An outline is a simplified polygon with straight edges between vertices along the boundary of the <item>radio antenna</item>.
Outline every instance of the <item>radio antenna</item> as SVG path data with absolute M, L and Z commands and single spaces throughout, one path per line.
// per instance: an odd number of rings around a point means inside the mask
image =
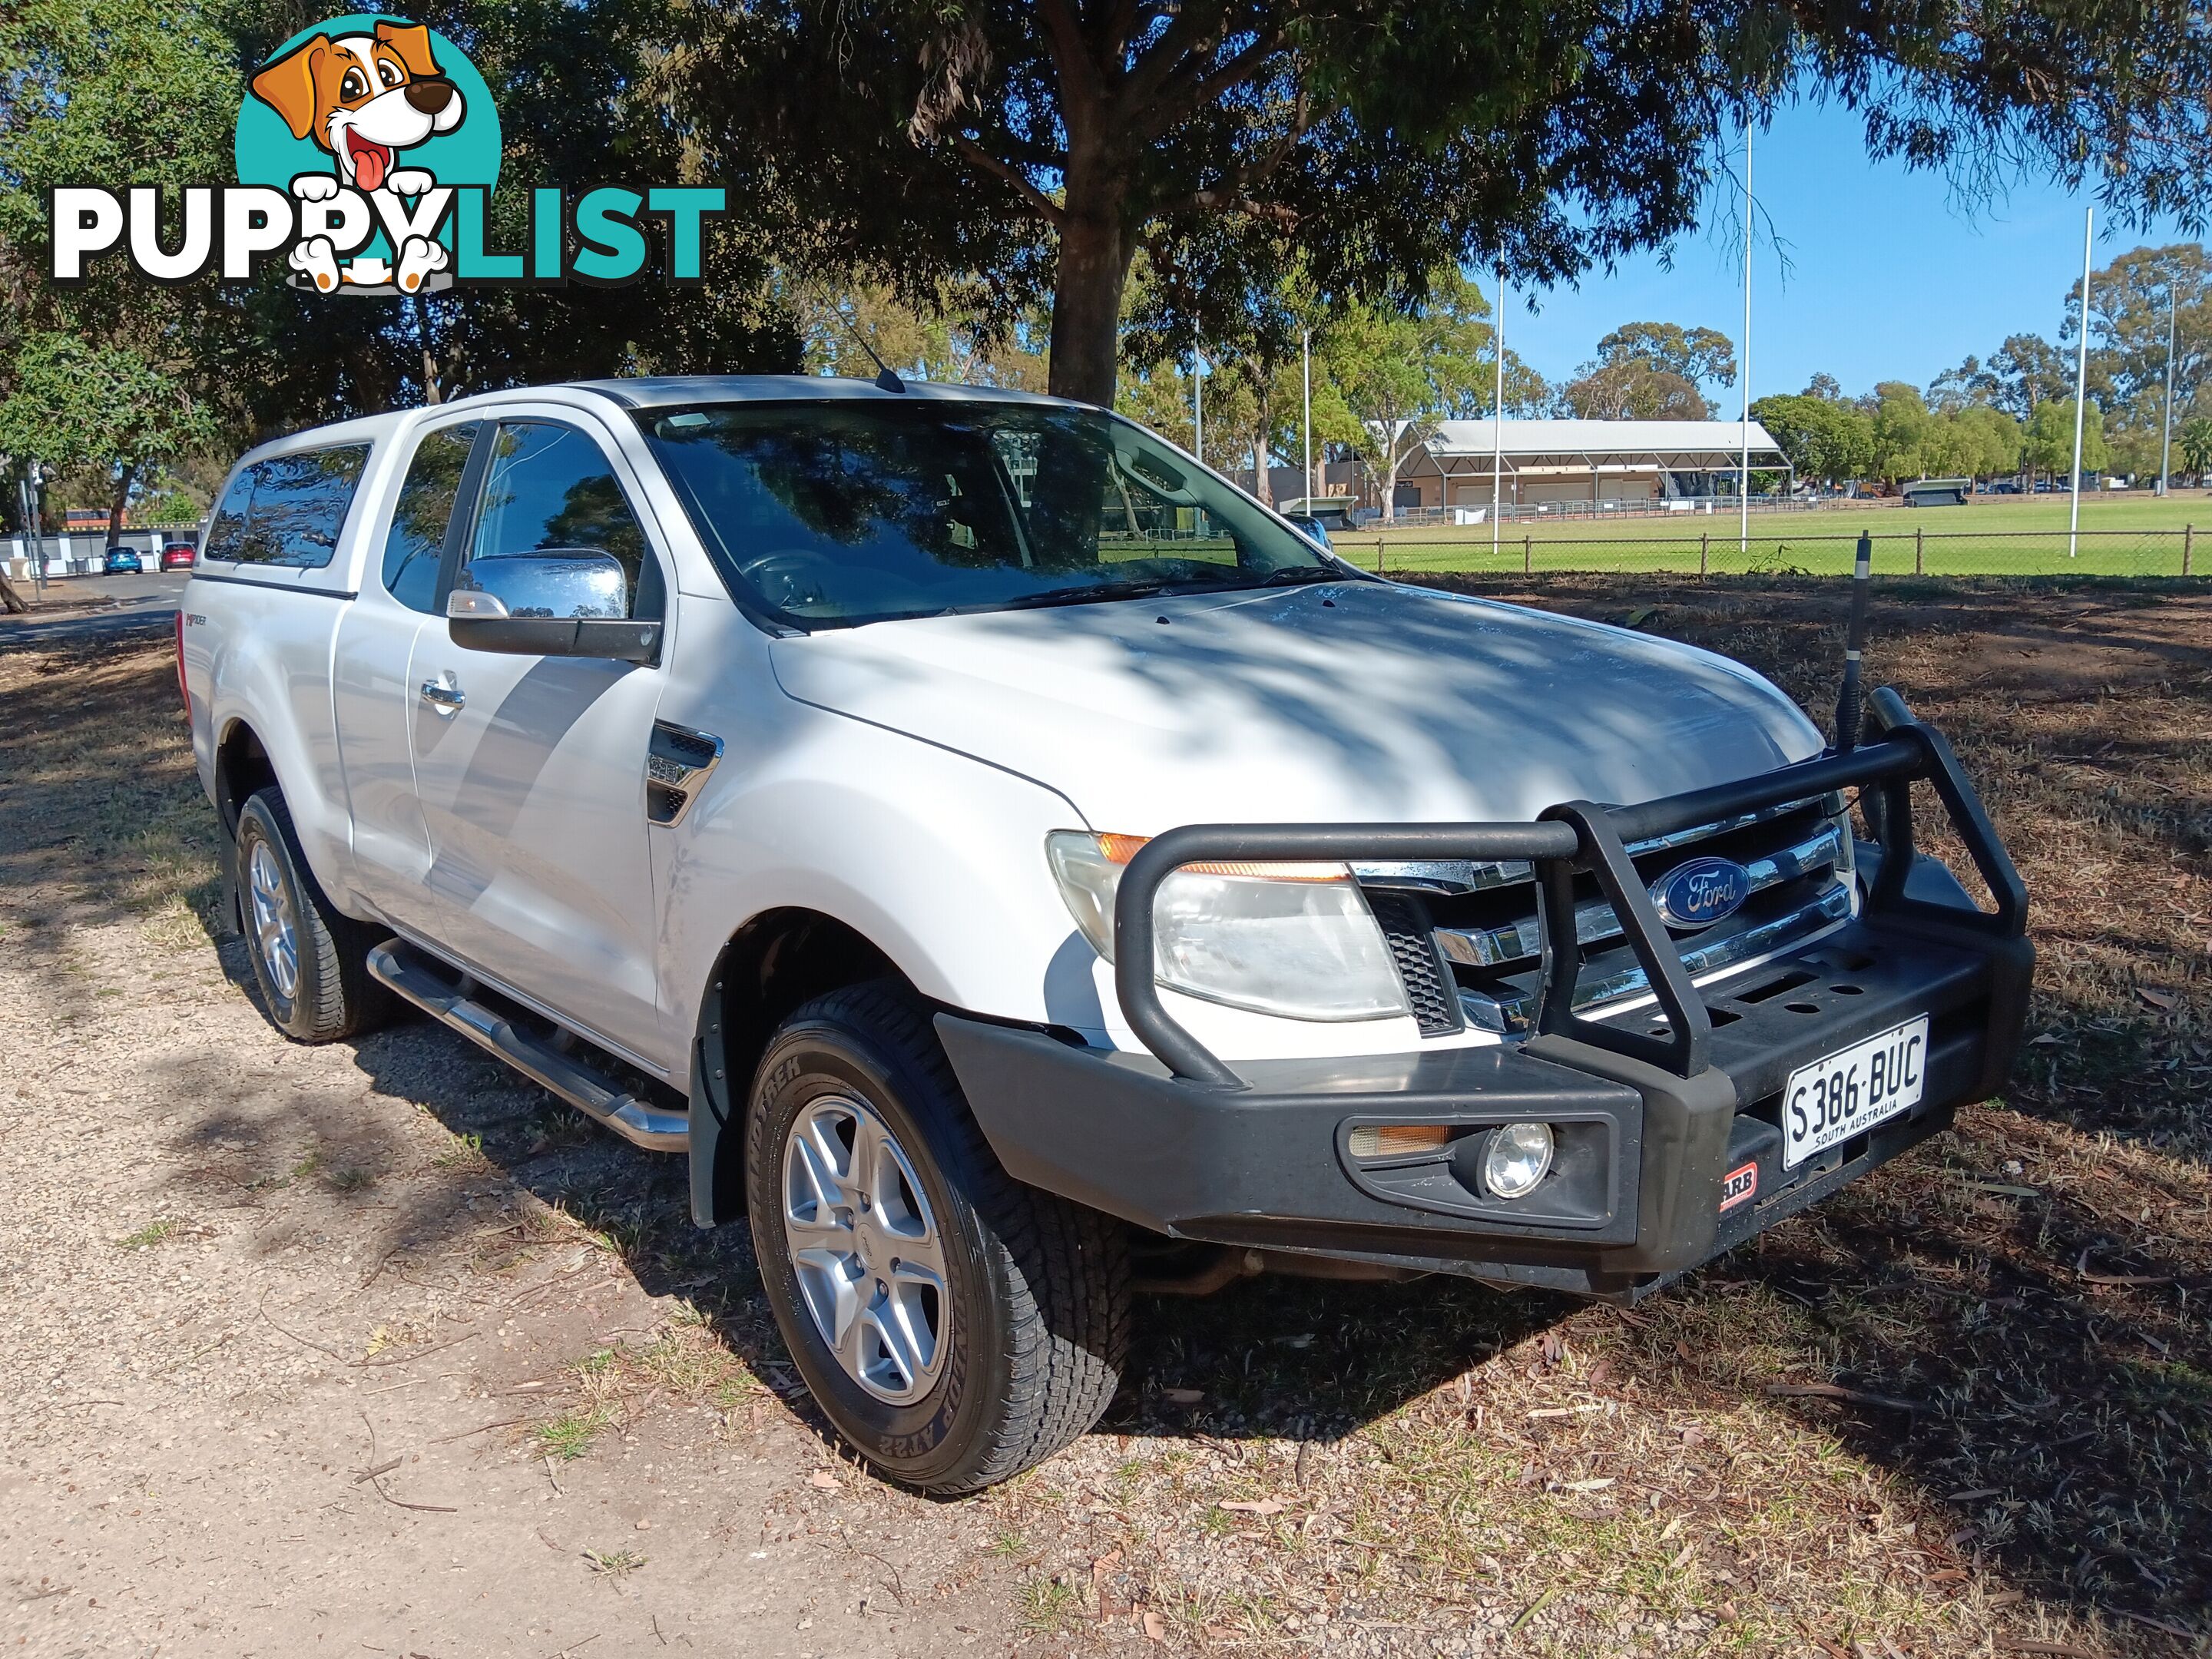
M 836 314 L 869 358 L 875 362 L 879 371 L 873 382 L 878 389 L 892 393 L 904 393 L 907 388 L 904 382 L 884 362 L 857 326 L 840 311 Z

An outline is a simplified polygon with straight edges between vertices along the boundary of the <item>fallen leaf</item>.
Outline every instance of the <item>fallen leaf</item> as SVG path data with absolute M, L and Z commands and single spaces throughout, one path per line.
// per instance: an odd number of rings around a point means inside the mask
M 1639 606 L 1628 611 L 1624 618 L 1624 625 L 1630 628 L 1637 628 L 1656 613 L 1656 607 Z
M 2153 988 L 2139 987 L 2136 994 L 2146 1005 L 2160 1011 L 2171 1011 L 2179 1006 L 2181 999 L 2174 994 Z
M 1165 1621 L 1159 1613 L 1147 1609 L 1142 1615 L 1142 1629 L 1145 1638 L 1156 1642 L 1164 1642 L 1167 1639 Z
M 1161 1390 L 1161 1396 L 1166 1403 L 1181 1406 L 1194 1406 L 1201 1402 L 1205 1397 L 1204 1390 L 1189 1388 L 1167 1388 Z
M 1955 1492 L 1948 1495 L 1947 1501 L 1957 1503 L 1961 1502 L 1969 1502 L 1999 1495 L 2002 1489 L 1990 1488 L 1977 1488 Z
M 825 1490 L 842 1490 L 842 1483 L 836 1476 L 825 1470 L 817 1469 L 810 1475 L 810 1484 L 816 1488 Z
M 1231 1501 L 1219 1503 L 1218 1507 L 1226 1511 L 1250 1514 L 1259 1516 L 1271 1516 L 1281 1513 L 1287 1507 L 1283 1501 L 1271 1498 L 1256 1501 Z
M 1565 1483 L 1562 1489 L 1571 1492 L 1589 1492 L 1606 1490 L 1615 1484 L 1615 1478 L 1607 1477 L 1585 1480 Z
M 2045 1032 L 2032 1039 L 2029 1046 L 2059 1046 L 2063 1041 L 2056 1033 Z

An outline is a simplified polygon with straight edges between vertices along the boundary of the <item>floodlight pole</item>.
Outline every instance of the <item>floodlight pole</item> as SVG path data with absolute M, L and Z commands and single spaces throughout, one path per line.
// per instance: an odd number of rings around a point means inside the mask
M 1316 491 L 1313 473 L 1310 351 L 1310 329 L 1304 331 L 1302 339 L 1303 379 L 1304 481 L 1306 484 L 1304 510 L 1310 514 L 1315 511 Z
M 2178 296 L 2177 286 L 2169 280 L 2169 325 L 2162 417 L 2161 459 L 2159 493 L 2161 500 L 2170 494 L 2170 470 L 2171 422 Z
M 2093 250 L 2094 204 L 2085 207 L 2084 264 L 2080 306 L 2069 536 L 2069 559 L 2077 557 L 2086 387 L 2087 323 Z
M 1740 555 L 1747 562 L 1748 531 L 1752 326 L 1752 289 L 1753 247 L 1753 114 L 1747 106 L 1745 143 L 1745 248 L 1743 347 L 1741 368 L 1741 448 L 1740 477 Z
M 1493 565 L 1499 552 L 1501 495 L 1503 400 L 1504 380 L 1504 331 L 1506 291 L 1502 261 L 1498 269 L 1498 282 L 1494 333 L 1496 362 L 1496 391 L 1492 416 L 1493 440 L 1492 496 L 1490 515 L 1492 527 Z

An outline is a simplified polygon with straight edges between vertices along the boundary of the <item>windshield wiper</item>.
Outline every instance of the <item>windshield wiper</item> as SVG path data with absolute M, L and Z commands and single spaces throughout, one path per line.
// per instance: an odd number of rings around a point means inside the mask
M 1341 574 L 1324 567 L 1287 567 L 1256 577 L 1235 570 L 1217 578 L 1192 577 L 1133 579 L 1015 596 L 1006 599 L 950 606 L 927 614 L 941 616 L 974 614 L 1025 609 L 1050 608 L 1146 597 L 1213 593 L 1297 583 L 1342 580 Z
M 980 611 L 1049 607 L 1156 595 L 1183 586 L 1178 582 L 1160 579 L 1107 582 L 1018 596 L 958 609 Z

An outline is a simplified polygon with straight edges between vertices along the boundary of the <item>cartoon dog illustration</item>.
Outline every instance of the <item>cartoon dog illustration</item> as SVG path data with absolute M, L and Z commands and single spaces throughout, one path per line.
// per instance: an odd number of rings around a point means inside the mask
M 292 194 L 304 201 L 328 200 L 344 185 L 366 192 L 416 198 L 436 185 L 428 170 L 398 166 L 399 152 L 459 127 L 466 110 L 462 94 L 435 64 L 427 27 L 379 21 L 372 33 L 313 36 L 261 70 L 252 82 L 252 91 L 284 118 L 295 139 L 309 137 L 336 161 L 336 174 L 305 173 L 293 179 Z M 448 250 L 428 236 L 408 236 L 398 251 L 396 270 L 381 257 L 356 258 L 341 272 L 335 248 L 327 236 L 307 238 L 293 248 L 289 262 L 327 292 L 343 282 L 357 287 L 395 283 L 403 292 L 418 292 L 431 272 L 446 267 Z

